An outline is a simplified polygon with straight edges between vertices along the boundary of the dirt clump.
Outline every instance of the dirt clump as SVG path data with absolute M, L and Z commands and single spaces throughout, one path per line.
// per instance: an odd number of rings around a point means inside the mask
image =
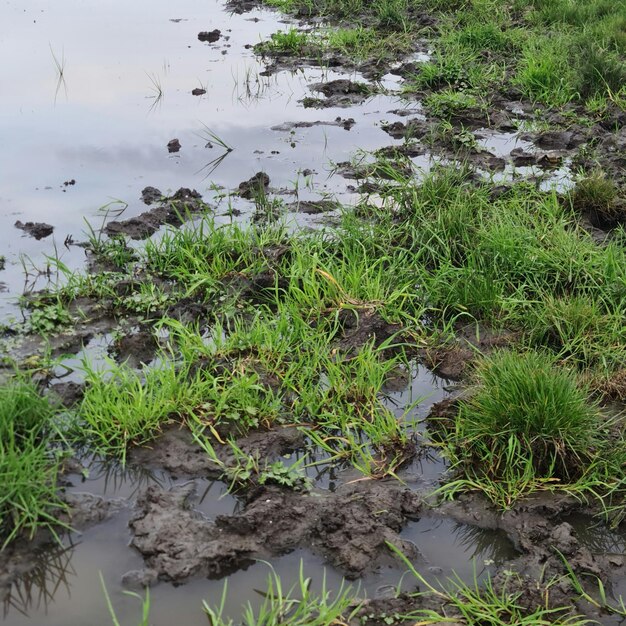
M 467 373 L 469 365 L 480 355 L 487 355 L 495 349 L 505 347 L 517 338 L 516 332 L 502 330 L 495 330 L 485 326 L 470 325 L 458 329 L 455 343 L 429 347 L 421 351 L 421 356 L 425 365 L 440 377 L 448 380 L 457 381 L 463 379 Z
M 84 393 L 84 385 L 71 381 L 69 382 L 62 382 L 50 385 L 49 392 L 56 401 L 65 407 L 70 408 L 78 404 L 82 398 Z
M 28 222 L 24 223 L 19 220 L 15 222 L 14 226 L 19 229 L 38 240 L 45 238 L 53 233 L 54 227 L 49 224 L 41 222 Z
M 240 183 L 238 187 L 238 193 L 242 198 L 249 199 L 253 199 L 259 196 L 264 196 L 267 192 L 270 181 L 269 176 L 264 172 L 258 172 L 249 179 Z
M 337 347 L 343 351 L 357 350 L 372 340 L 377 347 L 402 329 L 399 324 L 391 324 L 387 322 L 373 309 L 367 309 L 356 312 L 349 309 L 342 309 L 339 313 L 339 320 L 342 330 L 341 335 L 337 340 Z
M 147 186 L 142 190 L 141 194 L 141 198 L 145 205 L 150 205 L 160 201 L 164 197 L 161 191 L 156 188 L 151 186 Z
M 332 107 L 350 107 L 361 103 L 373 94 L 376 90 L 368 84 L 345 79 L 338 79 L 333 81 L 310 84 L 311 91 L 321 93 L 325 96 L 324 100 L 312 98 L 306 98 L 302 101 L 305 107 L 323 108 Z
M 158 347 L 158 344 L 153 334 L 148 329 L 141 329 L 136 332 L 127 334 L 122 336 L 116 340 L 110 351 L 112 352 L 118 362 L 125 362 L 132 367 L 137 367 L 151 362 Z
M 125 220 L 109 222 L 103 231 L 110 236 L 124 235 L 136 240 L 143 239 L 151 236 L 164 224 L 178 226 L 182 224 L 182 220 L 187 213 L 196 213 L 206 208 L 201 200 L 201 196 L 197 191 L 186 188 L 180 188 L 173 196 L 161 199 L 162 204 L 137 216 Z
M 175 477 L 203 477 L 208 475 L 219 476 L 220 472 L 201 447 L 196 443 L 190 430 L 178 424 L 175 424 L 165 428 L 160 436 L 149 445 L 133 448 L 128 453 L 129 463 L 135 466 L 140 466 L 148 470 L 163 469 L 168 471 Z
M 176 137 L 168 142 L 167 147 L 169 153 L 175 153 L 179 152 L 181 148 L 181 143 Z
M 211 31 L 202 31 L 198 33 L 198 40 L 204 42 L 213 43 L 219 40 L 221 36 L 221 32 L 219 29 L 215 29 Z

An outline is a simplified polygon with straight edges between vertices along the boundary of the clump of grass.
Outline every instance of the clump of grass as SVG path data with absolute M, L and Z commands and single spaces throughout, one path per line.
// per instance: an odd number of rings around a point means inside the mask
M 451 89 L 444 89 L 427 96 L 424 102 L 425 106 L 435 115 L 442 118 L 447 119 L 460 116 L 469 112 L 476 111 L 480 112 L 485 110 L 485 105 L 478 97 L 468 92 Z
M 295 55 L 303 53 L 310 45 L 312 40 L 306 32 L 302 32 L 295 28 L 292 28 L 285 32 L 279 31 L 270 35 L 270 40 L 256 46 L 256 50 L 260 53 L 279 53 Z
M 618 189 L 614 182 L 606 177 L 602 171 L 594 171 L 588 176 L 580 180 L 570 195 L 573 208 L 581 213 L 588 214 L 593 222 L 602 226 L 613 225 L 621 218 L 626 217 L 619 210 L 616 204 Z
M 199 380 L 188 376 L 186 370 L 178 370 L 174 363 L 167 363 L 159 367 L 147 368 L 141 373 L 136 372 L 126 365 L 117 365 L 111 362 L 109 371 L 98 371 L 85 364 L 85 379 L 87 387 L 78 411 L 79 420 L 76 425 L 76 437 L 83 441 L 87 441 L 96 453 L 116 455 L 125 463 L 128 446 L 145 444 L 156 436 L 163 426 L 173 419 L 187 415 L 201 402 L 202 390 Z
M 574 483 L 583 476 L 590 465 L 600 440 L 601 422 L 597 406 L 589 400 L 587 390 L 579 385 L 576 376 L 568 370 L 556 366 L 554 358 L 538 352 L 519 353 L 504 351 L 495 354 L 480 365 L 477 374 L 478 385 L 470 398 L 461 402 L 452 438 L 446 444 L 454 466 L 477 482 L 498 483 L 508 495 L 518 497 L 542 485 Z
M 421 591 L 413 594 L 418 605 L 421 598 L 434 599 L 443 607 L 438 609 L 426 608 L 415 608 L 397 617 L 403 620 L 410 620 L 418 624 L 431 624 L 457 622 L 469 624 L 489 624 L 495 626 L 510 624 L 521 626 L 551 625 L 556 626 L 588 626 L 592 621 L 575 613 L 571 606 L 556 605 L 551 597 L 552 589 L 559 589 L 566 578 L 556 576 L 549 580 L 537 580 L 537 591 L 541 593 L 542 602 L 537 606 L 529 606 L 523 600 L 523 592 L 518 590 L 520 579 L 516 573 L 510 572 L 504 583 L 496 586 L 490 578 L 481 583 L 476 580 L 471 584 L 467 584 L 456 577 L 449 580 L 437 587 L 428 582 L 400 550 L 392 544 L 387 545 L 404 564 L 417 583 Z
M 56 513 L 64 507 L 58 495 L 56 482 L 59 462 L 50 446 L 53 431 L 52 422 L 54 411 L 48 401 L 40 395 L 34 384 L 21 377 L 0 386 L 0 483 L 2 487 L 0 494 L 0 544 L 3 548 L 14 539 L 23 533 L 31 538 L 39 528 L 53 529 L 58 525 Z

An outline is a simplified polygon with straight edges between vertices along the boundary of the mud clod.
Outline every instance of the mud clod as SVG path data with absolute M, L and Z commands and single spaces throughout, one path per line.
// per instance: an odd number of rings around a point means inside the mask
M 105 227 L 104 232 L 109 235 L 124 235 L 136 240 L 150 237 L 164 224 L 179 226 L 181 222 L 181 216 L 200 211 L 204 208 L 200 195 L 197 191 L 186 188 L 180 188 L 174 195 L 168 198 L 161 197 L 159 200 L 162 204 L 135 217 L 120 221 L 111 221 Z
M 269 176 L 264 172 L 258 172 L 248 180 L 240 183 L 238 187 L 238 192 L 241 197 L 247 199 L 253 199 L 266 193 L 270 182 Z
M 167 147 L 169 153 L 176 153 L 180 151 L 181 147 L 180 141 L 177 139 L 173 139 L 168 142 Z
M 203 31 L 198 33 L 198 40 L 204 42 L 213 43 L 219 40 L 221 36 L 221 32 L 219 29 L 215 29 L 211 31 Z
M 23 223 L 19 220 L 15 222 L 14 226 L 19 229 L 38 240 L 45 238 L 53 233 L 54 227 L 46 223 L 30 222 Z
M 145 205 L 150 205 L 160 201 L 164 197 L 161 191 L 155 187 L 147 186 L 142 190 L 141 194 L 141 198 Z
M 157 571 L 161 579 L 179 582 L 193 576 L 221 576 L 248 563 L 253 558 L 281 554 L 298 547 L 308 547 L 322 555 L 352 579 L 379 565 L 382 557 L 390 557 L 386 542 L 391 541 L 411 556 L 416 556 L 414 545 L 402 540 L 398 535 L 408 518 L 417 516 L 421 506 L 420 498 L 414 493 L 393 483 L 380 483 L 364 487 L 360 484 L 342 486 L 336 493 L 301 493 L 275 487 L 259 488 L 240 514 L 219 516 L 212 522 L 193 510 L 193 484 L 167 491 L 155 486 L 148 487 L 138 500 L 136 511 L 130 522 L 133 533 L 132 545 L 143 554 L 147 565 Z

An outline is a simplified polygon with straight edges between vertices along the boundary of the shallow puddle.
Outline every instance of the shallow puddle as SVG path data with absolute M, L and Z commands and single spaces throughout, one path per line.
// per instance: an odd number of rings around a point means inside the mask
M 503 531 L 485 529 L 457 523 L 449 519 L 425 516 L 416 522 L 409 523 L 400 536 L 414 543 L 423 558 L 423 562 L 418 562 L 417 569 L 428 580 L 432 582 L 458 578 L 466 582 L 471 582 L 494 572 L 497 567 L 507 561 L 518 556 L 511 542 Z
M 287 28 L 275 11 L 255 10 L 242 15 L 229 14 L 221 1 L 184 0 L 174 6 L 140 0 L 131 7 L 120 0 L 94 5 L 74 0 L 59 5 L 37 0 L 4 2 L 0 8 L 0 22 L 13 26 L 0 38 L 1 57 L 19 59 L 21 63 L 6 63 L 0 68 L 2 136 L 9 149 L 0 154 L 0 244 L 8 263 L 0 278 L 9 290 L 1 295 L 5 308 L 9 297 L 22 292 L 24 278 L 20 256 L 24 259 L 32 280 L 47 269 L 45 255 L 58 256 L 69 268 L 82 266 L 84 249 L 63 243 L 85 241 L 88 221 L 97 229 L 105 219 L 105 205 L 112 211 L 125 207 L 124 219 L 147 209 L 140 201 L 141 190 L 150 184 L 165 192 L 183 187 L 196 188 L 211 205 L 221 189 L 231 190 L 261 169 L 270 176 L 270 188 L 309 199 L 346 191 L 346 183 L 339 177 L 331 178 L 333 163 L 348 160 L 357 149 L 372 150 L 391 143 L 378 122 L 401 118 L 386 111 L 399 107 L 397 96 L 378 95 L 352 108 L 305 109 L 299 100 L 312 94 L 308 84 L 339 78 L 358 78 L 342 72 L 305 68 L 263 77 L 266 63 L 254 55 L 250 47 L 278 30 Z M 37 241 L 13 227 L 15 220 L 50 223 L 55 228 L 53 236 Z M 209 44 L 197 40 L 199 31 L 220 29 L 221 39 Z M 336 117 L 355 119 L 350 131 L 335 123 Z M 182 144 L 179 153 L 168 153 L 167 143 L 175 138 Z M 390 76 L 384 86 L 391 89 L 400 80 Z M 218 212 L 228 213 L 228 202 L 222 201 Z M 205 95 L 193 96 L 191 91 L 202 88 Z M 296 128 L 289 125 L 297 122 L 307 123 Z M 232 148 L 229 153 L 220 142 Z

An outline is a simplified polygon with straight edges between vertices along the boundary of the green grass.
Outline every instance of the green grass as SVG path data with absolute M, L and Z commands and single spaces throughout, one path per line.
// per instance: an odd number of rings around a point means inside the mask
M 497 492 L 505 497 L 497 503 L 507 508 L 515 500 L 538 488 L 579 483 L 582 489 L 592 477 L 588 473 L 598 449 L 607 444 L 607 427 L 601 417 L 597 406 L 589 400 L 588 390 L 581 386 L 574 373 L 556 366 L 554 358 L 538 352 L 519 353 L 504 351 L 482 362 L 476 374 L 477 384 L 469 399 L 461 401 L 455 424 L 445 431 L 443 446 L 455 469 L 468 478 L 474 487 L 484 484 L 486 493 Z
M 236 623 L 246 626 L 276 626 L 280 624 L 289 624 L 289 626 L 331 626 L 348 623 L 357 612 L 360 606 L 355 593 L 350 587 L 341 587 L 333 592 L 327 588 L 325 574 L 322 581 L 322 588 L 318 593 L 311 590 L 311 579 L 305 577 L 301 562 L 297 581 L 290 587 L 285 589 L 280 578 L 268 563 L 271 570 L 267 582 L 267 588 L 263 594 L 264 600 L 256 610 L 250 603 L 243 607 L 243 616 L 236 622 L 224 614 L 224 607 L 226 602 L 228 590 L 227 584 L 224 585 L 222 597 L 219 606 L 212 606 L 205 602 L 204 609 L 210 626 L 232 626 Z
M 549 580 L 543 580 L 543 576 L 536 581 L 537 590 L 541 592 L 542 602 L 539 606 L 528 606 L 517 583 L 522 581 L 517 573 L 509 572 L 505 581 L 497 586 L 490 578 L 481 583 L 476 580 L 470 585 L 455 577 L 437 587 L 431 584 L 418 572 L 410 561 L 393 545 L 389 544 L 390 549 L 401 559 L 414 579 L 420 591 L 414 593 L 416 608 L 396 616 L 399 621 L 406 620 L 418 624 L 431 624 L 457 622 L 469 624 L 487 624 L 494 626 L 516 625 L 521 626 L 585 626 L 596 622 L 577 613 L 574 608 L 556 604 L 552 599 L 552 590 L 558 591 L 566 580 L 565 576 L 556 576 Z M 420 608 L 422 598 L 426 600 L 423 604 L 432 604 L 434 600 L 442 606 L 438 609 Z
M 0 496 L 0 544 L 3 548 L 14 539 L 22 535 L 32 538 L 38 529 L 45 528 L 52 530 L 58 526 L 57 513 L 65 507 L 57 494 L 57 479 L 59 460 L 50 444 L 54 436 L 53 421 L 55 412 L 47 400 L 40 395 L 35 385 L 24 378 L 17 378 L 0 386 L 0 483 L 3 487 Z
M 626 37 L 623 32 L 626 21 L 626 2 L 602 0 L 475 0 L 471 2 L 455 3 L 428 2 L 429 8 L 440 15 L 435 61 L 423 65 L 412 84 L 418 88 L 438 88 L 462 84 L 473 89 L 488 88 L 496 91 L 503 86 L 518 88 L 526 98 L 557 108 L 574 100 L 588 103 L 597 110 L 599 100 L 611 101 L 623 108 L 622 92 L 626 81 Z
M 124 458 L 128 447 L 151 440 L 169 420 L 183 421 L 204 430 L 213 445 L 223 445 L 224 433 L 243 434 L 252 429 L 294 425 L 338 463 L 349 463 L 371 479 L 392 475 L 414 454 L 410 419 L 397 419 L 384 404 L 384 384 L 397 367 L 407 368 L 412 349 L 452 342 L 460 324 L 510 331 L 511 341 L 520 351 L 541 351 L 556 370 L 584 376 L 598 393 L 608 392 L 626 357 L 626 331 L 622 322 L 626 303 L 626 251 L 618 238 L 599 247 L 578 222 L 579 212 L 554 193 L 544 193 L 521 183 L 494 200 L 488 184 L 473 182 L 464 168 L 437 169 L 420 182 L 405 168 L 380 159 L 370 170 L 384 178 L 379 182 L 381 207 L 366 204 L 343 214 L 339 225 L 314 232 L 290 234 L 279 222 L 263 226 L 217 225 L 207 217 L 146 244 L 133 268 L 131 295 L 116 288 L 125 275 L 71 276 L 58 298 L 65 303 L 79 296 L 106 297 L 111 314 L 128 314 L 130 299 L 146 306 L 158 299 L 143 320 L 167 345 L 158 367 L 138 374 L 122 367 L 106 375 L 87 370 L 88 387 L 81 408 L 82 432 L 97 450 Z M 506 453 L 519 456 L 514 477 L 507 481 L 491 480 L 495 500 L 506 503 L 545 476 L 521 454 L 523 436 L 506 446 Z M 203 313 L 198 324 L 188 324 L 163 316 L 161 294 L 167 294 L 168 305 L 188 297 Z M 592 481 L 617 488 L 608 474 L 614 458 L 603 464 L 597 457 L 581 460 L 581 468 L 595 467 Z M 373 321 L 378 328 L 394 323 L 376 341 L 366 335 L 353 345 L 348 340 L 355 328 Z M 543 430 L 538 436 L 546 448 L 541 468 L 557 462 L 549 453 L 556 445 Z M 565 486 L 579 479 L 577 473 L 567 477 L 560 467 L 554 474 Z M 525 479 L 516 482 L 521 462 Z
M 85 364 L 86 391 L 78 409 L 78 420 L 75 425 L 75 437 L 79 440 L 88 442 L 95 453 L 118 455 L 124 463 L 129 445 L 145 444 L 156 436 L 162 427 L 174 418 L 182 418 L 203 402 L 202 384 L 184 371 L 178 371 L 172 363 L 148 369 L 141 373 L 135 371 L 125 365 L 118 366 L 110 362 L 110 369 L 103 371 L 96 370 Z

